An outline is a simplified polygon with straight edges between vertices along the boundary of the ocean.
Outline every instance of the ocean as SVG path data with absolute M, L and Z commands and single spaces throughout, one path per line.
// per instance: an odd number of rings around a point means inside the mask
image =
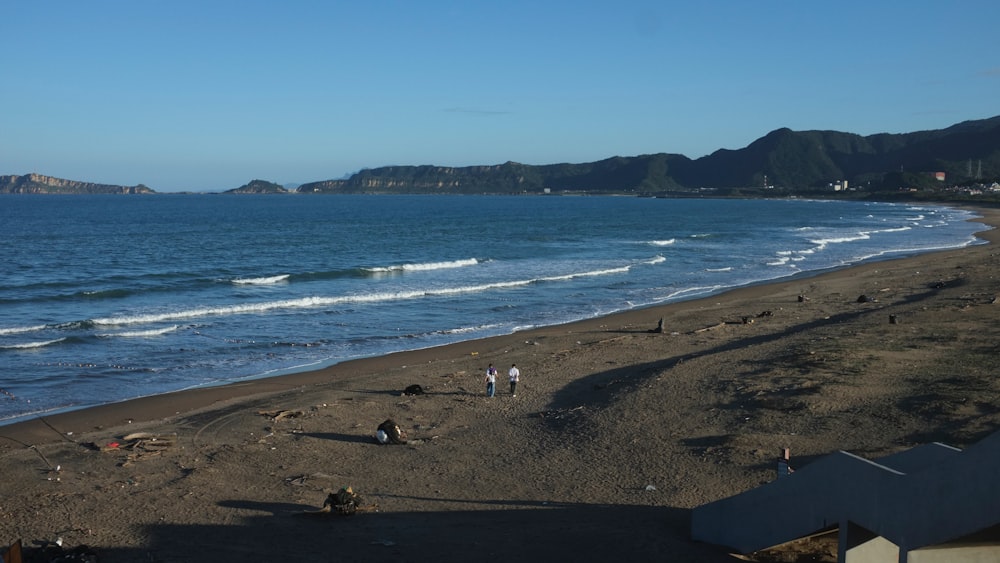
M 619 311 L 710 295 L 731 288 L 819 272 L 852 264 L 981 243 L 972 233 L 985 229 L 969 211 L 937 206 L 846 201 L 689 199 L 579 196 L 393 196 L 164 194 L 148 196 L 0 196 L 0 425 L 45 414 L 173 391 L 320 368 L 350 359 L 422 348 L 599 316 Z

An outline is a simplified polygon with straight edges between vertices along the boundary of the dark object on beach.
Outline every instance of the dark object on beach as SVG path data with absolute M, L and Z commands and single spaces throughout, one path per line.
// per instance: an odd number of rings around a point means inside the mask
M 330 512 L 334 511 L 339 514 L 344 515 L 352 515 L 356 513 L 361 502 L 360 497 L 354 493 L 351 487 L 345 487 L 340 489 L 337 493 L 330 493 L 324 503 L 323 508 Z
M 798 302 L 803 302 L 808 301 L 808 298 L 803 295 L 799 295 L 798 298 Z
M 379 443 L 384 444 L 407 444 L 407 439 L 406 435 L 392 419 L 388 419 L 379 425 L 376 434 L 376 438 Z
M 361 512 L 378 511 L 378 504 L 364 505 L 361 496 L 355 493 L 350 486 L 341 488 L 337 493 L 330 493 L 324 502 L 323 507 L 318 510 L 308 510 L 301 513 L 307 515 L 315 515 L 336 514 L 348 516 Z
M 414 384 L 406 387 L 403 393 L 405 395 L 422 395 L 426 393 L 419 384 Z
M 889 317 L 889 323 L 892 324 L 897 324 L 897 319 L 896 315 L 892 314 L 890 314 Z
M 771 317 L 773 315 L 772 311 L 768 310 L 760 313 L 756 316 L 759 318 Z
M 878 301 L 876 299 L 863 294 L 858 297 L 857 302 L 860 303 L 873 303 Z
M 653 329 L 651 329 L 647 332 L 654 333 L 663 333 L 664 331 L 664 322 L 663 318 L 660 318 L 658 324 L 657 328 Z
M 23 561 L 27 563 L 68 563 L 72 562 L 89 563 L 97 563 L 99 559 L 96 553 L 86 545 L 79 545 L 73 548 L 65 548 L 61 545 L 61 541 L 55 542 L 44 540 L 33 540 L 34 547 L 22 548 L 20 540 L 2 553 L 2 561 L 16 563 Z

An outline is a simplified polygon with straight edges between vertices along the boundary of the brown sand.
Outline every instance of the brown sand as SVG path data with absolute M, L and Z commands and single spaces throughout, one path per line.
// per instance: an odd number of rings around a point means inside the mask
M 798 280 L 739 289 L 718 296 L 489 339 L 341 364 L 321 371 L 145 399 L 0 427 L 0 544 L 62 538 L 65 546 L 90 545 L 104 562 L 315 561 L 733 561 L 723 549 L 689 540 L 690 509 L 773 480 L 779 448 L 790 447 L 794 467 L 841 448 L 871 458 L 933 440 L 964 447 L 1000 427 L 998 266 L 1000 254 L 991 244 L 860 266 Z M 350 516 L 301 514 L 321 507 L 328 494 L 348 485 L 379 510 Z M 390 417 L 412 438 L 409 445 L 377 445 L 372 437 L 377 426 Z M 496 398 L 484 397 L 483 371 L 491 361 L 501 370 Z M 516 398 L 509 395 L 505 373 L 516 362 L 524 374 Z M 1000 212 L 981 208 L 984 223 L 1000 225 Z M 428 394 L 403 397 L 402 389 L 418 383 Z M 124 438 L 137 431 L 158 435 L 157 441 Z M 665 333 L 649 333 L 663 317 Z M 998 231 L 980 234 L 993 243 Z M 859 304 L 860 294 L 877 300 Z

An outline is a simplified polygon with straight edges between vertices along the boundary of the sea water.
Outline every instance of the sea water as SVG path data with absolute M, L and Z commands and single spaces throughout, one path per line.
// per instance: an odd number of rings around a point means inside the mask
M 599 316 L 618 311 L 708 295 L 732 288 L 874 260 L 976 244 L 974 233 L 985 228 L 967 211 L 936 206 L 840 201 L 534 196 L 164 195 L 146 196 L 0 196 L 0 424 L 43 414 L 178 390 L 323 367 L 349 359 L 427 347 Z

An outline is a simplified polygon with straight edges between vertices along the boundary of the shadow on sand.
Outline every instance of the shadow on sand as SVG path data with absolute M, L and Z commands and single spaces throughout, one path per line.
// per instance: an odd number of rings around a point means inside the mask
M 264 503 L 235 500 L 219 503 L 233 510 L 234 525 L 152 525 L 141 531 L 148 537 L 148 547 L 141 550 L 103 550 L 100 554 L 102 563 L 145 561 L 184 561 L 192 563 L 227 561 L 273 560 L 278 561 L 458 562 L 475 561 L 671 561 L 730 562 L 734 559 L 718 548 L 691 541 L 689 533 L 689 509 L 640 506 L 563 504 L 526 500 L 476 501 L 476 506 L 493 505 L 488 510 L 464 510 L 455 506 L 461 500 L 407 497 L 427 504 L 427 511 L 401 513 L 385 511 L 396 496 L 384 495 L 364 500 L 381 504 L 383 511 L 361 513 L 351 516 L 302 514 L 317 507 L 283 503 Z M 448 504 L 449 510 L 435 511 L 434 504 Z

